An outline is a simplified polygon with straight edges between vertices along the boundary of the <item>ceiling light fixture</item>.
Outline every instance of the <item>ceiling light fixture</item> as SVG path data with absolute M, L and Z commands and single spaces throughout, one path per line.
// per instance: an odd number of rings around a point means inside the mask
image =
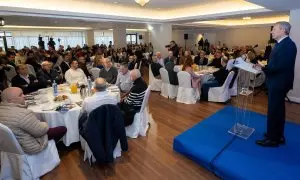
M 241 19 L 246 20 L 251 20 L 253 18 L 249 17 L 244 17 Z
M 6 25 L 2 27 L 5 28 L 20 29 L 59 29 L 74 30 L 90 30 L 94 28 L 90 27 L 66 27 L 50 26 L 27 26 L 11 25 Z M 1 18 L 0 20 L 1 22 Z
M 145 4 L 149 2 L 149 0 L 135 0 L 135 2 L 139 4 L 139 5 L 143 7 Z
M 117 0 L 116 2 L 115 0 L 114 4 L 118 4 Z

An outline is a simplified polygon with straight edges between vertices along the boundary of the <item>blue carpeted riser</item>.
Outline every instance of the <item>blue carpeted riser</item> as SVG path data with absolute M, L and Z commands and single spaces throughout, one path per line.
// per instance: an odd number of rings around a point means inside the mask
M 287 145 L 276 148 L 265 148 L 255 145 L 255 140 L 262 138 L 262 136 L 266 129 L 266 116 L 256 113 L 248 111 L 246 117 L 251 120 L 249 126 L 255 128 L 256 130 L 252 136 L 247 140 L 236 138 L 233 142 L 213 163 L 213 169 L 211 169 L 210 163 L 216 155 L 232 138 L 232 137 L 227 131 L 234 123 L 236 109 L 230 106 L 228 106 L 175 138 L 173 147 L 175 151 L 187 156 L 199 164 L 214 172 L 219 176 L 225 179 L 256 179 L 277 179 L 279 180 L 300 179 L 300 137 L 300 126 L 292 123 L 286 123 L 285 134 L 287 142 Z

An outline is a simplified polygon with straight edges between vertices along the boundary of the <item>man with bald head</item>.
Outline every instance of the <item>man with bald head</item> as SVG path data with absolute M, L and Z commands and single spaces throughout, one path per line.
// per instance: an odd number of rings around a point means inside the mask
M 156 52 L 157 63 L 159 63 L 163 68 L 164 66 L 164 58 L 163 60 L 162 56 L 160 52 Z
M 99 78 L 100 77 L 101 77 L 105 79 L 109 84 L 115 84 L 117 79 L 118 74 L 118 70 L 114 67 L 113 68 L 112 63 L 110 59 L 109 58 L 105 58 L 104 61 L 104 68 L 100 70 Z
M 1 97 L 2 101 L 0 105 L 0 123 L 10 128 L 21 146 L 24 152 L 28 154 L 35 154 L 40 152 L 47 147 L 48 140 L 53 139 L 57 141 L 63 137 L 67 130 L 65 127 L 49 128 L 47 122 L 42 122 L 38 120 L 34 113 L 30 110 L 28 110 L 25 104 L 25 97 L 21 88 L 15 87 L 11 87 L 6 89 L 2 92 Z
M 142 79 L 140 71 L 137 69 L 133 69 L 135 70 L 130 71 L 130 78 L 133 82 L 133 86 L 130 91 L 128 95 L 128 96 L 122 98 L 121 102 L 119 105 L 119 106 L 122 111 L 124 118 L 125 122 L 125 126 L 132 124 L 134 117 L 135 113 L 140 111 L 145 94 L 148 86 L 147 85 L 143 79 Z
M 107 91 L 106 92 L 107 84 L 107 83 L 105 79 L 103 78 L 97 78 L 95 81 L 95 87 L 94 85 L 95 92 L 96 93 L 92 96 L 85 99 L 82 104 L 82 111 L 89 113 L 96 108 L 102 106 L 100 105 L 111 104 L 116 105 L 118 101 L 116 96 L 109 95 Z
M 34 75 L 29 74 L 28 70 L 27 65 L 23 64 L 19 64 L 16 69 L 18 74 L 12 79 L 12 86 L 21 88 L 23 90 L 24 94 L 27 94 L 39 90 L 37 89 L 45 88 L 46 86 L 39 82 Z

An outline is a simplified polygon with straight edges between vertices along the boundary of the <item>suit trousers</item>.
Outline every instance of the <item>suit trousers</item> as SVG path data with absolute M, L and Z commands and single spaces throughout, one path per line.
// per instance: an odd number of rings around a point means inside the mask
M 284 136 L 285 116 L 285 98 L 287 94 L 288 90 L 283 90 L 276 88 L 272 87 L 271 89 L 269 86 L 268 95 L 268 105 L 267 124 L 267 135 L 268 139 L 276 141 L 278 141 Z

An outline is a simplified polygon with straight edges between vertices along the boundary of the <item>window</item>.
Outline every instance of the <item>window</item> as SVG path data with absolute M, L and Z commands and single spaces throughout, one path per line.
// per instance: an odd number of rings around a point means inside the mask
M 127 44 L 136 44 L 137 42 L 137 34 L 127 34 L 126 36 L 126 40 Z

